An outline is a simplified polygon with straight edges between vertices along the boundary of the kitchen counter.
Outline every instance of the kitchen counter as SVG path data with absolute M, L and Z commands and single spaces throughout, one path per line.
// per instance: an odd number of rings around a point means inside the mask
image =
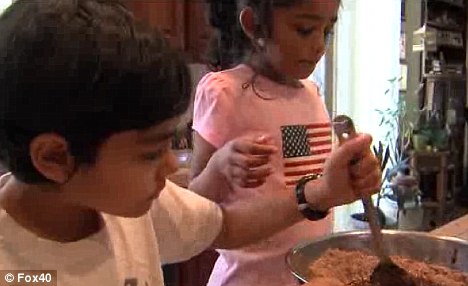
M 447 236 L 456 237 L 461 239 L 468 240 L 468 215 L 465 215 L 445 225 L 444 225 L 437 229 L 431 232 L 433 234 L 443 236 Z

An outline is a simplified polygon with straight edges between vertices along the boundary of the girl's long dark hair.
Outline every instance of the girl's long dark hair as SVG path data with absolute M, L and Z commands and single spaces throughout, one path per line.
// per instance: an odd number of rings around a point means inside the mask
M 212 40 L 208 54 L 208 60 L 209 64 L 213 69 L 218 70 L 228 69 L 242 62 L 247 55 L 255 50 L 254 43 L 245 35 L 239 22 L 239 13 L 244 7 L 248 7 L 252 8 L 255 14 L 255 34 L 256 38 L 269 38 L 271 32 L 272 22 L 272 9 L 278 7 L 290 7 L 304 0 L 207 0 L 209 5 L 209 24 L 216 30 L 215 35 Z

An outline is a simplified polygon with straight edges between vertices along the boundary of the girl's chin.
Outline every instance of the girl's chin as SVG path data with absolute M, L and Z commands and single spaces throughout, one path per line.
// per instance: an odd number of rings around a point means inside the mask
M 298 70 L 297 77 L 299 79 L 306 79 L 310 77 L 313 72 L 315 68 L 315 65 L 309 65 L 309 66 L 301 68 L 299 72 Z

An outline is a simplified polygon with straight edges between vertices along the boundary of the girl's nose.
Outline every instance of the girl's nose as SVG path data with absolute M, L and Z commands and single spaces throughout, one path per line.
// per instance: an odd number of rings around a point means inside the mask
M 315 43 L 315 47 L 314 54 L 322 56 L 325 51 L 328 40 L 327 39 L 327 35 L 324 35 L 324 33 L 321 33 L 316 39 L 314 45 Z

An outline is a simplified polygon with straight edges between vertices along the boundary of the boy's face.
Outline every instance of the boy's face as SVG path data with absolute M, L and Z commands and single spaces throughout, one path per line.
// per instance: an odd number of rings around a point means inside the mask
M 326 47 L 325 36 L 332 30 L 337 18 L 339 4 L 339 0 L 323 0 L 319 1 L 300 1 L 297 4 L 287 8 L 275 8 L 273 14 L 272 44 L 268 45 L 267 56 L 277 71 L 292 78 L 299 79 L 307 78 L 313 71 L 316 65 L 323 55 Z
M 165 184 L 165 177 L 177 170 L 177 160 L 171 149 L 171 139 L 179 119 L 169 120 L 144 131 L 128 131 L 112 135 L 99 149 L 95 164 L 88 166 L 82 165 L 65 184 L 61 186 L 63 197 L 71 203 L 80 205 L 115 215 L 130 217 L 136 217 L 142 215 L 148 211 L 154 199 L 158 197 Z

